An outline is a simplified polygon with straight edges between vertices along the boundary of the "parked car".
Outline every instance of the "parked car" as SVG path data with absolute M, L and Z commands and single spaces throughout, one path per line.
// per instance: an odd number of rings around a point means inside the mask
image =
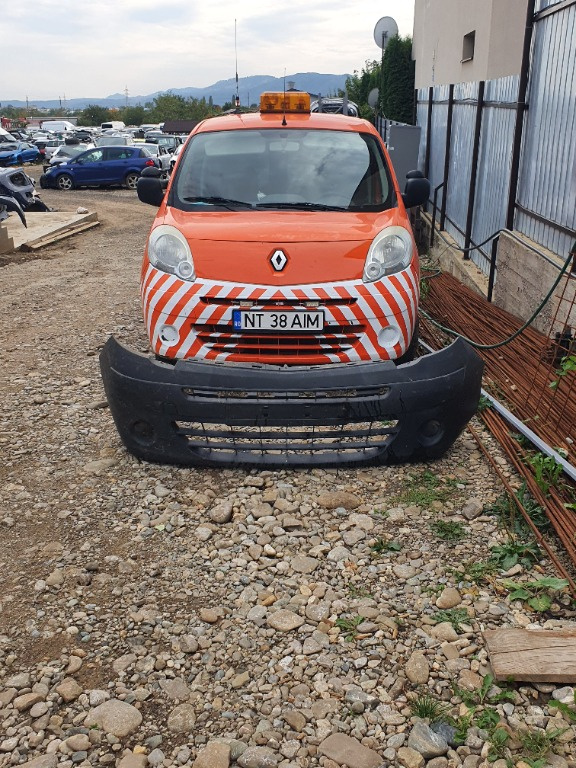
M 177 160 L 184 146 L 184 144 L 179 144 L 171 156 L 170 161 L 170 172 L 171 174 L 175 166 Z
M 40 157 L 40 151 L 36 145 L 26 142 L 17 142 L 13 143 L 4 143 L 0 148 L 0 166 L 4 166 L 20 164 L 27 162 L 33 162 Z
M 68 190 L 82 186 L 93 186 L 124 185 L 131 189 L 135 189 L 139 175 L 145 167 L 159 167 L 158 163 L 147 150 L 136 146 L 107 146 L 93 148 L 82 153 L 64 163 L 56 165 L 48 169 L 40 178 L 40 188 L 55 188 L 63 190 Z
M 92 132 L 87 129 L 77 128 L 74 132 L 74 137 L 78 139 L 79 141 L 92 142 L 93 138 Z
M 44 142 L 37 142 L 36 145 L 39 149 L 40 153 L 45 160 L 50 160 L 54 153 L 57 149 L 65 144 L 64 139 L 50 139 Z
M 171 170 L 171 163 L 172 153 L 165 147 L 163 145 L 151 143 L 138 143 L 137 146 L 145 149 L 158 160 L 158 165 L 163 171 L 168 172 Z
M 49 163 L 44 165 L 44 171 L 46 172 L 49 167 L 65 163 L 89 149 L 93 149 L 95 144 L 79 143 L 77 144 L 65 144 L 57 148 L 50 158 Z
M 345 100 L 342 98 L 321 98 L 323 99 L 312 102 L 311 107 L 311 112 L 320 112 L 336 114 L 344 114 L 344 106 Z M 359 109 L 357 104 L 348 100 L 347 105 L 347 112 L 348 116 L 357 117 L 359 116 Z
M 145 137 L 145 141 L 165 146 L 173 152 L 182 142 L 182 137 L 174 135 L 170 135 L 159 133 L 147 133 Z
M 97 138 L 95 142 L 96 146 L 108 146 L 131 145 L 134 143 L 133 138 L 130 136 L 114 134 L 110 134 L 108 135 L 102 135 Z

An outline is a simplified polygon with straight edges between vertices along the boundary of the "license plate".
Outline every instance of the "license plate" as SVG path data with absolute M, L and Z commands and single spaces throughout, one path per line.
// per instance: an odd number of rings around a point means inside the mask
M 233 324 L 234 330 L 243 331 L 303 332 L 301 331 L 316 332 L 323 330 L 324 326 L 324 315 L 322 311 L 285 311 L 233 310 Z

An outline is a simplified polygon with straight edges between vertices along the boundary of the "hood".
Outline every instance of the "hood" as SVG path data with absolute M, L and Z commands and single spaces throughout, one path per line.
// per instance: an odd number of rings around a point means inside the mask
M 192 212 L 166 208 L 164 216 L 159 216 L 155 223 L 174 226 L 184 234 L 190 246 L 197 276 L 206 279 L 224 280 L 244 284 L 282 285 L 315 284 L 326 282 L 361 279 L 367 252 L 375 236 L 385 227 L 402 224 L 405 220 L 397 208 L 377 213 L 286 211 Z M 271 259 L 278 250 L 284 254 L 285 265 L 280 271 L 274 268 Z

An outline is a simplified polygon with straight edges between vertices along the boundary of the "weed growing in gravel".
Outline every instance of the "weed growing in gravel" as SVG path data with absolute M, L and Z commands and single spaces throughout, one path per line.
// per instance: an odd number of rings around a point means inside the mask
M 507 759 L 509 755 L 509 751 L 506 747 L 509 737 L 508 732 L 503 728 L 494 728 L 490 734 L 490 739 L 491 745 L 488 754 L 488 762 L 494 762 L 499 759 Z
M 540 560 L 542 556 L 540 549 L 535 541 L 524 542 L 516 539 L 511 539 L 504 544 L 492 547 L 491 552 L 490 560 L 496 564 L 501 570 L 506 571 L 518 564 L 528 569 Z
M 489 576 L 495 573 L 498 569 L 496 563 L 491 561 L 476 561 L 471 559 L 461 563 L 460 568 L 448 568 L 447 571 L 458 582 L 470 582 L 478 585 L 487 581 Z
M 447 718 L 449 710 L 449 706 L 443 702 L 439 701 L 426 693 L 424 694 L 419 694 L 416 699 L 409 704 L 413 716 L 428 720 L 430 723 L 441 722 L 447 722 Z
M 532 537 L 533 533 L 527 522 L 519 511 L 516 500 L 520 503 L 538 530 L 544 532 L 550 529 L 551 524 L 544 510 L 532 497 L 524 481 L 515 494 L 515 498 L 505 492 L 493 504 L 487 505 L 484 509 L 484 513 L 497 517 L 502 525 L 514 535 L 522 537 Z
M 372 546 L 371 549 L 374 555 L 382 554 L 389 552 L 398 552 L 402 550 L 402 545 L 398 542 L 391 540 L 386 540 L 379 537 Z
M 533 469 L 536 483 L 545 495 L 549 494 L 551 486 L 557 486 L 562 476 L 563 470 L 562 465 L 555 460 L 554 457 L 546 455 L 540 452 L 536 452 L 525 459 L 526 463 L 530 465 Z
M 398 501 L 423 507 L 429 507 L 433 502 L 440 501 L 445 501 L 453 494 L 453 488 L 446 483 L 443 483 L 434 473 L 429 470 L 425 470 L 421 475 L 411 475 L 411 484 L 397 498 Z
M 371 598 L 372 594 L 366 589 L 361 587 L 357 587 L 354 585 L 348 585 L 348 593 L 351 598 Z
M 516 600 L 522 600 L 533 610 L 537 612 L 543 612 L 550 609 L 554 597 L 565 590 L 569 584 L 568 580 L 552 577 L 544 577 L 537 580 L 524 582 L 517 582 L 510 580 L 502 580 L 501 585 L 510 592 L 509 597 L 511 601 Z
M 557 708 L 565 717 L 565 718 L 571 722 L 576 722 L 576 712 L 572 705 L 554 699 L 550 699 L 548 703 L 549 707 Z M 576 692 L 574 690 L 573 699 L 574 706 L 576 706 Z
M 465 537 L 466 533 L 466 528 L 462 523 L 455 521 L 447 521 L 439 520 L 431 523 L 430 527 L 433 533 L 440 539 L 448 541 L 459 541 Z
M 467 610 L 464 608 L 450 608 L 452 609 L 441 610 L 435 613 L 432 617 L 437 623 L 449 622 L 457 632 L 461 629 L 461 624 L 469 621 L 469 616 Z
M 478 689 L 471 691 L 454 686 L 454 691 L 468 707 L 474 708 L 480 705 L 490 704 L 493 705 L 505 701 L 515 702 L 516 698 L 514 692 L 506 689 L 498 689 L 493 692 L 494 683 L 494 679 L 492 675 L 488 674 L 483 677 L 482 686 Z
M 357 635 L 357 627 L 362 623 L 363 619 L 362 617 L 357 615 L 352 617 L 340 617 L 335 621 L 335 625 L 343 631 L 346 642 L 351 642 L 355 640 Z
M 553 748 L 557 738 L 567 729 L 555 729 L 547 732 L 542 730 L 529 730 L 519 731 L 518 738 L 522 746 L 523 750 L 531 760 L 543 760 Z
M 480 413 L 485 410 L 492 408 L 492 402 L 489 398 L 484 395 L 481 395 L 478 404 L 477 412 Z

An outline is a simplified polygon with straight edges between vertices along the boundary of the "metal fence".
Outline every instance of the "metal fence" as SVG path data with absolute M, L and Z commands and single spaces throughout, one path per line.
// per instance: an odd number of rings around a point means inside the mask
M 576 35 L 576 0 L 536 0 L 527 96 L 517 178 L 512 163 L 521 77 L 515 76 L 485 82 L 438 86 L 417 91 L 417 124 L 422 127 L 419 164 L 430 180 L 436 202 L 440 228 L 446 230 L 464 250 L 476 246 L 507 225 L 511 189 L 515 229 L 551 251 L 565 258 L 576 235 L 576 58 L 574 50 Z M 479 249 L 465 252 L 487 275 L 490 267 L 490 245 L 489 241 Z

